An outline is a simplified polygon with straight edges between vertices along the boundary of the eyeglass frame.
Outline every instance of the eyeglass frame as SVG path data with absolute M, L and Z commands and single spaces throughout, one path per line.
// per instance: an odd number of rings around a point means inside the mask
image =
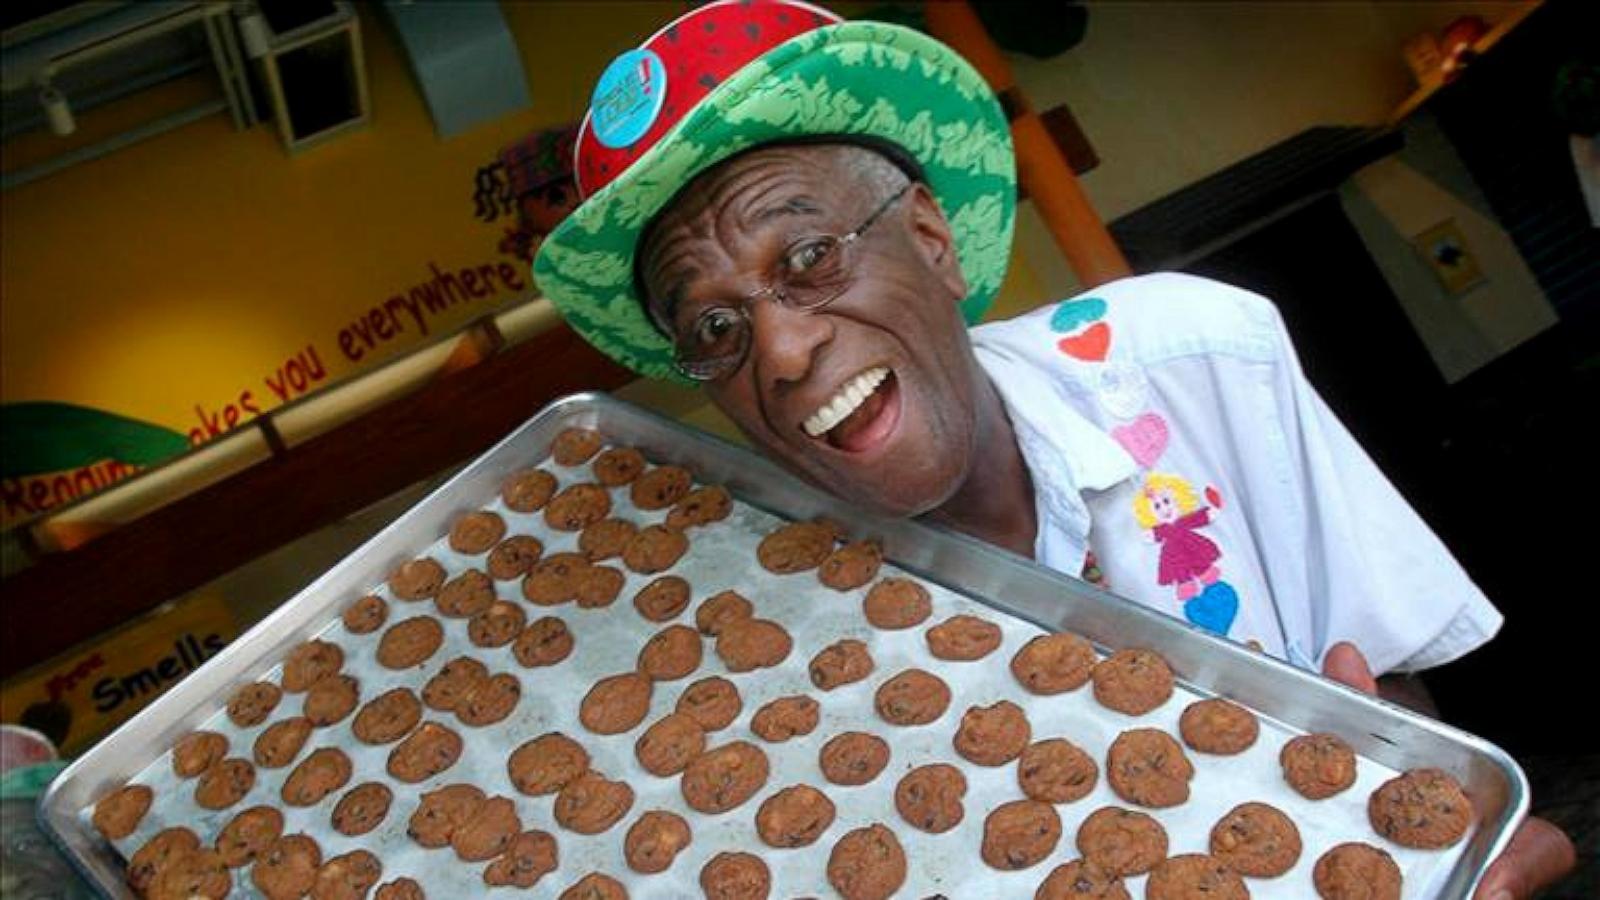
M 703 383 L 715 381 L 737 372 L 748 358 L 754 324 L 748 311 L 749 303 L 765 295 L 775 303 L 795 311 L 812 312 L 824 308 L 848 292 L 851 283 L 846 278 L 838 289 L 807 305 L 794 305 L 784 292 L 785 285 L 781 273 L 760 287 L 742 296 L 733 304 L 707 307 L 696 316 L 690 328 L 691 334 L 706 316 L 721 312 L 733 313 L 740 321 L 746 335 L 738 352 L 710 362 L 720 366 L 716 374 L 705 374 L 692 368 L 683 360 L 678 348 L 677 329 L 662 327 L 674 343 L 674 366 L 680 374 L 693 381 Z M 802 242 L 826 237 L 836 239 L 839 252 L 843 253 L 858 240 L 919 182 L 910 179 L 886 199 L 857 227 L 842 235 L 820 232 L 797 237 L 786 245 L 785 252 Z M 734 361 L 730 368 L 720 368 L 728 360 Z

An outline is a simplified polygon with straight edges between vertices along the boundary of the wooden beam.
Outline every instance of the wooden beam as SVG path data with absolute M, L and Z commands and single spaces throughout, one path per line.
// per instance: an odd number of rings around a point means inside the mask
M 0 583 L 0 678 L 50 657 L 226 573 L 290 541 L 352 513 L 486 449 L 555 398 L 581 390 L 616 388 L 635 377 L 591 348 L 566 327 L 558 327 L 461 369 L 447 372 L 427 386 L 196 493 L 176 501 L 71 551 L 47 555 Z

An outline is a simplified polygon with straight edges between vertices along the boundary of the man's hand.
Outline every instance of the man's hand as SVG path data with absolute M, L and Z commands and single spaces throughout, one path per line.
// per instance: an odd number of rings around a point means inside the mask
M 1575 867 L 1575 852 L 1571 841 L 1558 827 L 1543 819 L 1531 817 L 1518 829 L 1504 853 L 1492 863 L 1474 896 L 1474 900 L 1522 900 L 1533 897 L 1568 874 Z M 1342 642 L 1330 648 L 1324 660 L 1322 672 L 1325 676 L 1366 693 L 1377 695 L 1377 681 L 1360 651 L 1350 643 Z

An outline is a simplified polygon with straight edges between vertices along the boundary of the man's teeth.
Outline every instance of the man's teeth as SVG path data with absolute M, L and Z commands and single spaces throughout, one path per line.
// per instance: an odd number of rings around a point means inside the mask
M 876 367 L 862 373 L 849 381 L 826 403 L 803 422 L 803 429 L 813 439 L 826 433 L 850 415 L 870 396 L 889 374 L 887 367 Z

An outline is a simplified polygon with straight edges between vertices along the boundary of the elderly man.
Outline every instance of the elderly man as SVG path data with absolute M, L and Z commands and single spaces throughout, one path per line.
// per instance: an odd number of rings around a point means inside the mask
M 783 2 L 709 3 L 671 24 L 605 70 L 579 137 L 575 168 L 585 202 L 546 240 L 534 265 L 539 285 L 590 342 L 643 375 L 695 380 L 758 448 L 817 485 L 876 510 L 940 522 L 1282 658 L 1374 692 L 1374 673 L 1412 672 L 1448 662 L 1493 637 L 1501 617 L 1308 385 L 1272 303 L 1230 286 L 1175 274 L 1131 278 L 1015 319 L 968 330 L 994 298 L 1008 259 L 1017 191 L 1007 123 L 991 91 L 956 53 L 917 32 L 877 23 L 844 23 L 816 6 Z M 1557 829 L 1533 820 L 1483 882 L 1479 897 L 1527 896 L 1571 867 L 1571 847 Z

